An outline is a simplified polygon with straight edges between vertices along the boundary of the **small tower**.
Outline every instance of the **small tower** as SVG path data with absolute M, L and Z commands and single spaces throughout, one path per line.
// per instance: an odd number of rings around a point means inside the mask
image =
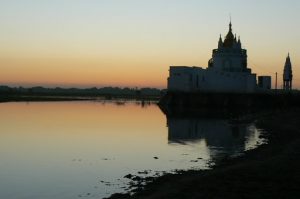
M 218 44 L 218 48 L 222 48 L 223 44 L 222 38 L 220 33 L 220 36 Z
M 238 38 L 238 48 L 241 49 L 241 45 L 240 36 Z
M 289 54 L 288 55 L 284 66 L 283 79 L 283 89 L 286 90 L 291 90 L 292 88 L 292 81 L 293 77 L 292 72 L 292 67 Z

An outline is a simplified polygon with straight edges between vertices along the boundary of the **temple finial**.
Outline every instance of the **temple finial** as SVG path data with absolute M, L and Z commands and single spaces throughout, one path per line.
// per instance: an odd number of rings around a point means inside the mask
M 229 26 L 229 31 L 232 31 L 232 25 L 231 18 L 231 14 L 229 14 L 230 21 Z

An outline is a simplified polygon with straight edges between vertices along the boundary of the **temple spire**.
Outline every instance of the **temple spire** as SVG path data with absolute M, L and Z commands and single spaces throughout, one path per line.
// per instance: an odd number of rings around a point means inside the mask
M 234 43 L 236 40 L 236 39 L 232 32 L 232 25 L 230 20 L 229 26 L 229 30 L 226 36 L 225 37 L 223 44 L 224 47 L 233 47 Z

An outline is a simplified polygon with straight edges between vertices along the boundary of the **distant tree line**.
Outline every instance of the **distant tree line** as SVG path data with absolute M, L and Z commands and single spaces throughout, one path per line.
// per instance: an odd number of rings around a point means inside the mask
M 117 96 L 139 97 L 148 96 L 159 97 L 163 95 L 166 90 L 165 89 L 149 88 L 132 88 L 124 87 L 126 88 L 114 87 L 109 87 L 95 88 L 97 87 L 89 88 L 62 88 L 58 87 L 54 88 L 47 88 L 38 86 L 29 88 L 19 87 L 0 86 L 0 95 L 10 95 L 19 96 L 17 95 L 24 96 L 22 95 L 31 96 L 85 96 L 89 97 L 98 96 L 103 96 L 107 97 L 112 96 L 112 97 Z

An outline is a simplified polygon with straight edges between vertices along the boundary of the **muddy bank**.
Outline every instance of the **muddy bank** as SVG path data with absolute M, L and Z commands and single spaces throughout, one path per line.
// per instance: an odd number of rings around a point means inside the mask
M 217 164 L 212 170 L 206 171 L 188 171 L 177 174 L 169 174 L 158 178 L 143 187 L 138 189 L 136 193 L 131 196 L 128 194 L 114 194 L 109 198 L 137 198 L 141 199 L 146 198 L 190 198 L 271 198 L 300 198 L 300 136 L 300 109 L 291 109 L 287 110 L 282 110 L 270 111 L 266 113 L 257 115 L 257 126 L 266 130 L 265 137 L 269 140 L 269 144 L 247 152 L 244 156 L 232 159 L 225 159 Z

